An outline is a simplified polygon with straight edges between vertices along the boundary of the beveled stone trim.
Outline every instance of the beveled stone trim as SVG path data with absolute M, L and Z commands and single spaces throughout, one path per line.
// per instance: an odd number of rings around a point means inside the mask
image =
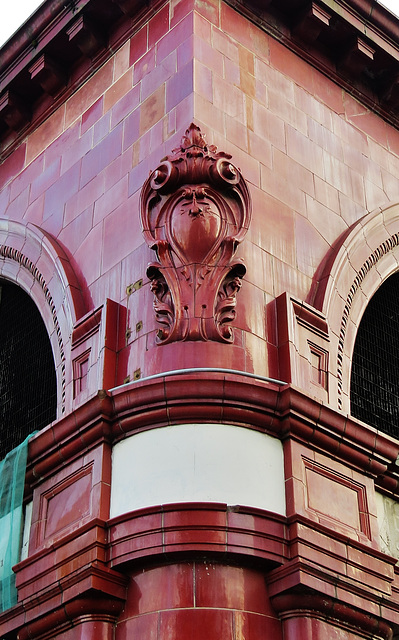
M 280 388 L 275 384 L 227 373 L 205 373 L 186 372 L 184 376 L 175 375 L 144 379 L 124 385 L 111 393 L 102 391 L 66 416 L 32 438 L 29 444 L 29 461 L 27 481 L 34 484 L 35 480 L 65 465 L 65 461 L 85 450 L 93 443 L 103 441 L 114 443 L 134 433 L 171 424 L 210 422 L 238 425 L 268 433 L 282 439 L 292 436 L 298 440 L 317 447 L 321 450 L 382 481 L 389 478 L 398 491 L 397 468 L 393 465 L 399 454 L 399 442 L 323 404 L 289 385 Z
M 44 277 L 43 275 L 28 257 L 19 251 L 9 246 L 2 245 L 0 248 L 0 256 L 6 259 L 12 260 L 20 264 L 22 268 L 27 269 L 34 279 L 40 286 L 43 291 L 45 299 L 49 307 L 52 317 L 57 338 L 61 362 L 62 380 L 62 413 L 65 413 L 65 391 L 66 387 L 65 372 L 65 350 L 60 327 L 57 316 L 55 304 Z
M 364 279 L 371 270 L 378 264 L 382 257 L 399 245 L 399 233 L 396 233 L 378 246 L 370 255 L 358 271 L 347 296 L 345 303 L 344 311 L 341 320 L 341 326 L 339 336 L 337 358 L 338 395 L 338 408 L 342 410 L 342 380 L 343 376 L 342 369 L 342 364 L 346 329 L 352 306 L 353 300 Z
M 52 347 L 57 377 L 58 397 L 58 416 L 64 414 L 70 406 L 67 389 L 68 384 L 67 357 L 74 325 L 88 310 L 82 287 L 64 250 L 52 236 L 31 223 L 25 224 L 12 220 L 0 219 L 0 277 L 18 285 L 32 298 L 40 312 L 48 333 Z
M 203 503 L 194 502 L 163 505 L 156 507 L 138 510 L 116 517 L 108 522 L 109 535 L 108 562 L 110 567 L 117 568 L 127 562 L 150 556 L 154 558 L 178 553 L 192 556 L 196 554 L 209 553 L 227 556 L 241 555 L 255 557 L 259 561 L 277 566 L 287 559 L 287 543 L 285 537 L 285 517 L 280 515 L 259 509 L 240 506 L 233 507 L 220 503 Z
M 380 208 L 366 215 L 355 223 L 331 250 L 324 260 L 316 279 L 315 287 L 309 292 L 308 301 L 325 314 L 329 326 L 331 342 L 331 352 L 337 354 L 336 358 L 331 358 L 330 373 L 330 403 L 346 413 L 350 413 L 350 374 L 352 354 L 358 326 L 368 303 L 380 285 L 391 275 L 399 269 L 399 204 L 394 203 L 384 209 Z

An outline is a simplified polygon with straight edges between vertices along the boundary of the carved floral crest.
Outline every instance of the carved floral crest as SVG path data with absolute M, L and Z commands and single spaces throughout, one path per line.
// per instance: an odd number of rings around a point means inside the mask
M 141 215 L 144 235 L 147 243 L 156 253 L 158 259 L 149 265 L 147 272 L 154 295 L 154 310 L 160 327 L 157 334 L 157 343 L 162 344 L 179 340 L 215 340 L 229 343 L 233 341 L 232 323 L 235 317 L 236 296 L 246 269 L 241 259 L 234 259 L 234 255 L 248 228 L 251 212 L 249 190 L 239 170 L 230 162 L 231 156 L 206 143 L 198 126 L 191 124 L 182 139 L 181 145 L 165 158 L 144 184 L 141 195 Z

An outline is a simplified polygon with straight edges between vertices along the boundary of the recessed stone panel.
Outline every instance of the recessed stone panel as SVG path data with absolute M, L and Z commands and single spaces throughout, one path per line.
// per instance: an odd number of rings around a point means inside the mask
M 49 494 L 43 496 L 44 504 L 44 511 L 46 515 L 46 520 L 44 532 L 45 537 L 52 536 L 57 532 L 80 520 L 90 513 L 90 500 L 92 484 L 92 464 L 89 467 L 68 478 L 55 489 Z
M 309 466 L 305 463 L 306 469 L 307 491 L 308 508 L 336 521 L 344 524 L 356 530 L 361 529 L 359 509 L 362 496 L 362 491 L 360 487 L 356 486 L 347 479 L 338 476 L 321 467 Z

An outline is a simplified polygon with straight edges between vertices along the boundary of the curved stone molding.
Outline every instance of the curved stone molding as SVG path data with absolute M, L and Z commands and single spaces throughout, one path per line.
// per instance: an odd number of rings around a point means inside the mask
M 342 409 L 342 387 L 343 373 L 342 368 L 345 338 L 346 334 L 346 329 L 348 322 L 354 297 L 365 278 L 372 268 L 378 264 L 382 257 L 399 245 L 399 233 L 396 233 L 378 246 L 370 255 L 357 273 L 347 296 L 343 314 L 341 320 L 341 324 L 339 336 L 337 358 L 337 373 L 338 395 L 338 407 Z
M 14 260 L 24 268 L 27 269 L 34 279 L 40 286 L 43 291 L 45 299 L 47 303 L 51 313 L 54 325 L 55 334 L 57 339 L 59 352 L 61 363 L 62 379 L 61 383 L 62 389 L 62 397 L 61 401 L 63 413 L 65 410 L 65 352 L 63 340 L 54 302 L 45 280 L 42 274 L 29 258 L 20 251 L 18 251 L 6 245 L 2 245 L 0 248 L 0 257 L 7 259 Z
M 399 205 L 395 204 L 384 210 L 380 209 L 365 216 L 355 224 L 345 238 L 339 243 L 318 280 L 318 285 L 312 300 L 313 304 L 326 315 L 331 332 L 331 337 L 337 356 L 332 365 L 332 378 L 335 382 L 335 395 L 333 399 L 339 409 L 349 413 L 351 360 L 358 326 L 362 316 L 372 296 L 385 279 L 399 269 Z
M 206 551 L 225 555 L 234 554 L 256 558 L 257 562 L 280 564 L 287 558 L 287 544 L 284 533 L 286 522 L 284 516 L 266 511 L 238 505 L 230 507 L 222 503 L 194 502 L 165 505 L 134 511 L 112 519 L 108 521 L 109 539 L 108 561 L 111 568 L 116 570 L 121 564 L 138 560 L 143 556 L 162 557 L 178 552 L 192 555 Z
M 284 637 L 289 637 L 294 633 L 304 637 L 309 637 L 310 629 L 314 638 L 327 637 L 331 634 L 337 637 L 359 637 L 359 630 L 362 637 L 372 640 L 392 640 L 392 628 L 390 624 L 376 615 L 371 615 L 359 606 L 355 607 L 329 595 L 317 593 L 311 589 L 300 590 L 291 588 L 283 593 L 271 597 L 273 605 L 283 623 L 283 627 L 285 632 Z
M 394 464 L 399 454 L 399 443 L 383 433 L 370 434 L 370 428 L 346 417 L 316 400 L 289 385 L 282 387 L 251 378 L 244 379 L 231 373 L 205 373 L 187 372 L 184 377 L 177 375 L 139 380 L 119 387 L 109 392 L 101 391 L 59 421 L 58 429 L 41 431 L 30 443 L 27 483 L 34 483 L 36 478 L 48 475 L 65 466 L 65 460 L 83 453 L 90 446 L 101 441 L 115 444 L 136 433 L 183 422 L 189 424 L 204 422 L 219 424 L 233 424 L 257 430 L 285 441 L 289 436 L 307 443 L 330 456 L 335 456 L 381 481 L 386 478 L 389 491 L 398 488 Z
M 86 305 L 77 278 L 63 249 L 54 239 L 33 224 L 24 225 L 18 222 L 7 220 L 0 220 L 0 277 L 15 283 L 28 293 L 39 309 L 47 329 L 52 346 L 57 375 L 58 397 L 58 416 L 65 412 L 67 403 L 66 394 L 67 379 L 66 364 L 66 345 L 70 340 L 72 329 L 77 320 L 86 312 Z
M 235 318 L 236 297 L 247 268 L 240 259 L 234 259 L 234 255 L 248 228 L 251 212 L 250 194 L 240 171 L 230 161 L 231 155 L 218 151 L 215 146 L 206 144 L 198 126 L 191 124 L 177 149 L 165 158 L 144 184 L 141 196 L 141 214 L 144 236 L 148 245 L 157 252 L 157 261 L 150 264 L 147 271 L 154 297 L 154 311 L 160 327 L 157 333 L 157 343 L 162 344 L 182 340 L 212 340 L 233 343 L 233 331 L 231 325 Z

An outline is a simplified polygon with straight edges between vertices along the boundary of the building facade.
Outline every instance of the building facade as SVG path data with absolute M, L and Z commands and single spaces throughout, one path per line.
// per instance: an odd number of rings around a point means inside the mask
M 399 260 L 399 21 L 374 0 L 147 0 L 47 0 L 0 51 L 0 389 L 3 456 L 29 437 L 22 508 L 0 506 L 2 587 L 15 575 L 15 600 L 0 613 L 0 636 L 5 639 L 195 640 L 201 638 L 234 640 L 373 639 L 399 638 L 398 429 L 397 275 Z M 7 575 L 6 546 L 11 539 L 18 548 L 14 572 Z M 22 545 L 10 522 L 15 512 L 24 513 Z

